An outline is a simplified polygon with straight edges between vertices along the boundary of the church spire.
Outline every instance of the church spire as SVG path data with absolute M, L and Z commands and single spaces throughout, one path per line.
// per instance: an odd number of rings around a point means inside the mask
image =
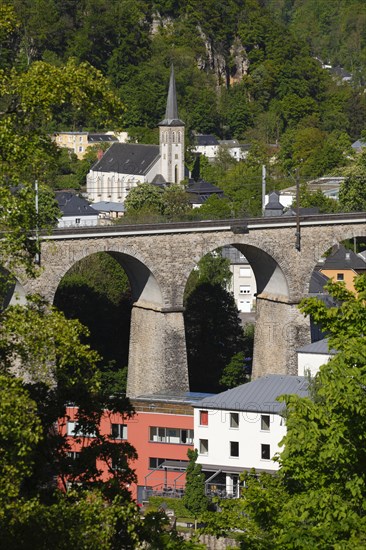
M 184 126 L 184 123 L 179 119 L 178 114 L 177 100 L 175 80 L 174 70 L 173 63 L 171 66 L 171 70 L 168 94 L 166 108 L 165 116 L 164 120 L 160 122 L 159 126 Z

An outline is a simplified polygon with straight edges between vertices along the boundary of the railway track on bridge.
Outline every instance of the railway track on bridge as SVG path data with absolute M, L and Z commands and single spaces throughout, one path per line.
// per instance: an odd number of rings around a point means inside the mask
M 303 215 L 297 220 L 296 216 L 291 216 L 269 217 L 214 220 L 191 221 L 185 222 L 168 222 L 144 224 L 127 224 L 123 223 L 110 225 L 73 227 L 56 229 L 50 234 L 43 232 L 39 233 L 41 238 L 53 239 L 57 239 L 84 237 L 95 237 L 108 235 L 137 234 L 180 233 L 191 232 L 224 231 L 232 230 L 235 233 L 244 233 L 248 231 L 263 228 L 296 227 L 297 222 L 302 226 L 338 224 L 347 224 L 357 222 L 366 224 L 366 212 L 356 212 L 352 213 Z

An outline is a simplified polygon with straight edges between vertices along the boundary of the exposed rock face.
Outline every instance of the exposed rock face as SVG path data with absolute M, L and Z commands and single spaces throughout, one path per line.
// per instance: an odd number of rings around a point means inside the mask
M 230 53 L 232 60 L 233 65 L 230 76 L 230 84 L 238 83 L 242 80 L 244 75 L 248 73 L 249 66 L 249 62 L 246 51 L 243 45 L 238 37 L 236 37 L 230 49 Z

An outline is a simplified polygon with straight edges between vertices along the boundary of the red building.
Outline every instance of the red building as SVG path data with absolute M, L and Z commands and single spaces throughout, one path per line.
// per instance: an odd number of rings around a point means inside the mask
M 132 485 L 130 489 L 134 498 L 141 502 L 153 493 L 176 496 L 181 496 L 185 485 L 185 472 L 187 464 L 187 450 L 193 447 L 193 431 L 194 421 L 192 404 L 209 395 L 209 394 L 187 392 L 182 394 L 163 394 L 144 396 L 135 399 L 131 402 L 136 412 L 132 418 L 127 418 L 120 414 L 113 414 L 107 411 L 102 418 L 99 431 L 103 435 L 111 435 L 117 440 L 127 440 L 136 450 L 139 458 L 131 464 L 137 475 L 137 483 Z M 77 407 L 67 406 L 67 419 L 60 421 L 60 430 L 62 434 L 67 433 L 72 452 L 75 459 L 83 446 L 89 445 L 93 438 L 92 434 L 78 439 L 73 435 L 78 411 Z M 104 480 L 109 475 L 107 466 L 101 463 L 96 465 L 102 469 Z

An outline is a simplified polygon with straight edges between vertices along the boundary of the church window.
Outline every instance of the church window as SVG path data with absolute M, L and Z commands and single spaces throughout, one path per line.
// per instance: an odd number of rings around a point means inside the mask
M 172 132 L 172 142 L 175 143 L 175 132 Z
M 107 192 L 108 196 L 111 196 L 112 192 L 112 185 L 111 178 L 108 178 L 107 183 Z
M 175 154 L 175 159 L 178 159 L 178 154 Z
M 101 195 L 101 179 L 99 176 L 97 179 L 97 194 L 100 195 Z
M 181 132 L 178 132 L 178 143 L 181 143 Z
M 175 178 L 174 176 L 175 183 L 178 183 L 178 167 L 179 166 L 175 165 Z

